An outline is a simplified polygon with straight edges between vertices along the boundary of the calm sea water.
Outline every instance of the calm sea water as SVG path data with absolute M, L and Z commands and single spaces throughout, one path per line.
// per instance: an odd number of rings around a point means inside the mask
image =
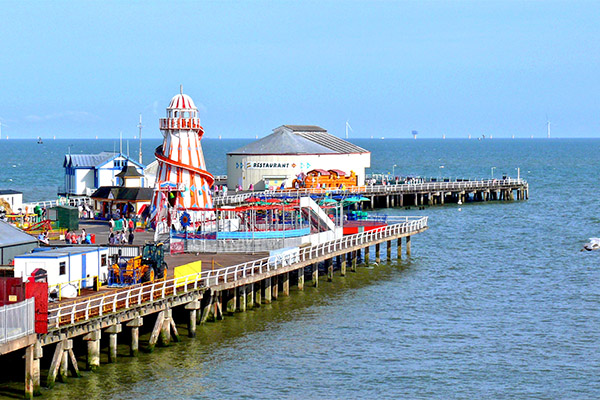
M 416 210 L 392 209 L 379 211 L 399 215 L 429 215 L 431 229 L 413 239 L 413 258 L 369 268 L 299 292 L 256 310 L 199 327 L 198 338 L 134 358 L 122 356 L 117 365 L 103 365 L 100 371 L 44 392 L 44 398 L 133 399 L 184 398 L 350 398 L 471 399 L 475 398 L 522 399 L 588 399 L 600 397 L 600 285 L 599 253 L 579 252 L 588 237 L 600 236 L 598 176 L 600 140 L 355 140 L 357 144 L 372 150 L 372 172 L 391 172 L 394 163 L 396 174 L 457 177 L 489 177 L 494 169 L 494 176 L 519 174 L 530 182 L 530 200 L 525 202 L 454 205 Z M 33 141 L 1 142 L 0 186 L 24 191 L 28 200 L 52 197 L 62 178 L 61 162 L 68 144 L 73 144 L 72 152 L 95 152 L 114 147 L 110 141 L 57 141 L 38 145 Z M 225 152 L 247 142 L 232 140 L 203 140 L 208 167 L 215 174 L 225 173 Z M 127 354 L 127 335 L 123 336 L 122 354 Z M 149 142 L 143 153 L 150 155 L 153 147 Z

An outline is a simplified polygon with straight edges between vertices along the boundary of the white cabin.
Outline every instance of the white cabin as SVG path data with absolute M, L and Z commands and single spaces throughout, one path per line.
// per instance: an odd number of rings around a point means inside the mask
M 18 213 L 22 207 L 23 199 L 23 193 L 18 191 L 12 190 L 0 190 L 0 198 L 6 201 L 10 206 L 13 213 Z
M 14 277 L 21 277 L 25 282 L 34 271 L 39 268 L 45 270 L 47 274 L 47 281 L 49 286 L 57 285 L 70 282 L 75 286 L 81 285 L 81 288 L 92 287 L 94 283 L 94 279 L 97 275 L 101 282 L 106 282 L 108 275 L 109 253 L 108 248 L 102 247 L 66 247 L 62 248 L 57 248 L 14 257 Z

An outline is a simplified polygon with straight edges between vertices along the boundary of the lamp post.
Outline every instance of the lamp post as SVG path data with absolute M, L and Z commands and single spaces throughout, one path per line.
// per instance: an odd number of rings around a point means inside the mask
M 493 181 L 494 175 L 494 170 L 497 168 L 495 167 L 491 167 L 491 177 Z
M 397 166 L 395 163 L 393 166 L 393 173 L 392 173 L 394 180 L 395 178 L 395 167 L 397 167 Z

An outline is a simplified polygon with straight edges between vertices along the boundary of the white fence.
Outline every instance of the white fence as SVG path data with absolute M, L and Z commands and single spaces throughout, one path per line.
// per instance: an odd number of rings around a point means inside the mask
M 326 189 L 322 188 L 306 189 L 288 189 L 276 191 L 267 191 L 253 192 L 224 196 L 214 197 L 214 201 L 215 205 L 237 204 L 251 197 L 256 197 L 303 196 L 314 194 L 348 195 L 346 194 L 361 195 L 410 194 L 424 192 L 449 191 L 506 189 L 517 186 L 523 186 L 528 184 L 524 179 L 488 179 L 490 180 L 442 182 L 432 182 L 412 184 L 413 183 L 381 185 L 374 185 L 355 187 L 350 187 L 342 190 L 338 189 Z
M 63 198 L 55 200 L 41 201 L 37 202 L 23 203 L 23 208 L 26 207 L 31 211 L 38 205 L 43 208 L 48 208 L 53 207 L 57 205 L 62 205 L 77 206 L 85 204 L 91 205 L 91 199 L 87 197 L 77 197 L 75 198 Z
M 35 331 L 35 299 L 31 298 L 21 302 L 0 307 L 0 344 L 6 343 L 34 333 Z
M 300 249 L 299 252 L 288 253 L 276 258 L 264 258 L 215 270 L 203 271 L 197 274 L 139 285 L 114 292 L 72 301 L 68 303 L 63 303 L 50 307 L 48 316 L 49 322 L 49 330 L 54 330 L 61 326 L 82 322 L 108 314 L 126 310 L 139 305 L 196 290 L 202 287 L 208 287 L 231 282 L 252 276 L 259 275 L 296 263 L 313 260 L 356 246 L 371 244 L 379 240 L 403 234 L 415 233 L 427 227 L 428 217 L 405 217 L 403 222 L 369 231 L 347 236 L 317 245 Z

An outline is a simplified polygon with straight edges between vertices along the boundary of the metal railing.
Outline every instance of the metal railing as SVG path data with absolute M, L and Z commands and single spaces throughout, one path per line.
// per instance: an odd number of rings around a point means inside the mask
M 138 285 L 117 291 L 85 298 L 50 306 L 48 316 L 49 330 L 54 330 L 65 325 L 69 325 L 82 322 L 108 314 L 126 310 L 144 304 L 197 290 L 202 287 L 209 287 L 232 282 L 252 276 L 260 275 L 294 263 L 310 261 L 354 246 L 367 245 L 378 240 L 403 234 L 415 233 L 427 227 L 428 217 L 410 217 L 406 216 L 403 222 L 365 232 L 359 233 L 313 246 L 300 249 L 298 253 L 284 255 L 280 257 L 268 257 L 215 270 L 210 270 L 195 274 Z
M 22 208 L 28 207 L 29 210 L 33 210 L 34 207 L 38 205 L 43 208 L 48 208 L 53 207 L 57 205 L 64 205 L 77 206 L 85 204 L 91 205 L 91 199 L 88 197 L 76 197 L 74 198 L 64 198 L 53 200 L 24 203 L 23 202 Z
M 139 256 L 141 254 L 141 250 L 140 246 L 134 245 L 105 245 L 109 250 L 109 257 L 114 255 L 118 255 L 121 250 L 121 256 L 125 258 L 131 258 Z
M 433 182 L 421 183 L 411 184 L 413 183 L 378 185 L 373 185 L 350 187 L 343 189 L 312 188 L 296 189 L 287 189 L 274 191 L 270 190 L 237 194 L 225 196 L 215 196 L 213 200 L 215 205 L 237 204 L 251 197 L 258 197 L 299 196 L 315 194 L 330 194 L 334 195 L 339 194 L 375 195 L 394 194 L 409 194 L 423 192 L 440 191 L 445 190 L 452 191 L 492 189 L 504 189 L 519 186 L 527 185 L 526 180 L 509 178 L 507 179 L 493 179 L 473 181 Z
M 0 307 L 0 344 L 6 343 L 34 333 L 35 331 L 35 300 L 33 297 L 21 302 Z

